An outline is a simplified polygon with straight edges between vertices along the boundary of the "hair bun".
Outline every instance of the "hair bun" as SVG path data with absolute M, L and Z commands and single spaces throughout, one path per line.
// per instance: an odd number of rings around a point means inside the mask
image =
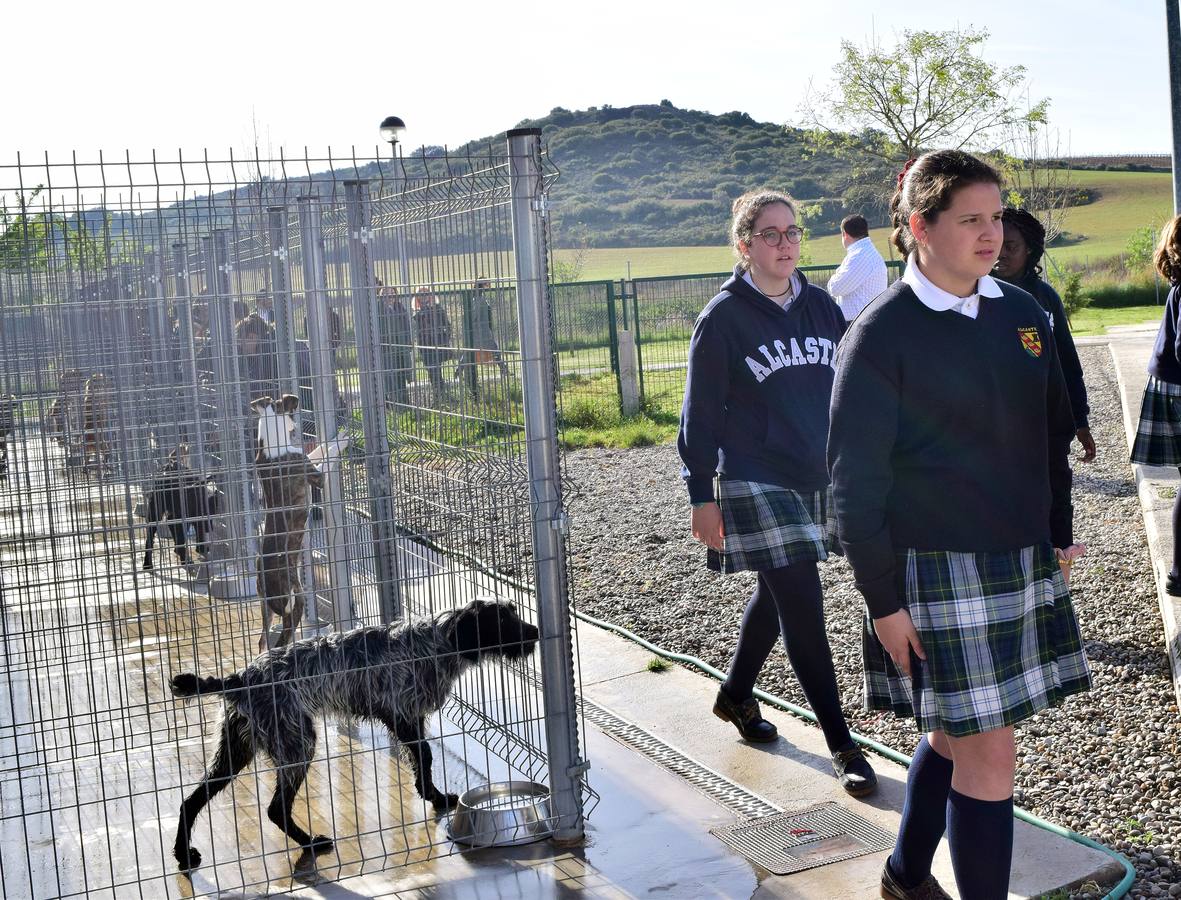
M 897 176 L 897 189 L 901 190 L 906 176 L 916 161 L 917 157 L 910 157 L 905 163 L 902 169 Z

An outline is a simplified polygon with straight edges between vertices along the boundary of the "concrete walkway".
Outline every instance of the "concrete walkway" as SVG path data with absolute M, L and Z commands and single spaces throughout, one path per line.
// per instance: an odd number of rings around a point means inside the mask
M 831 801 L 894 835 L 898 827 L 906 769 L 879 757 L 871 757 L 882 783 L 878 793 L 863 803 L 846 797 L 832 778 L 820 730 L 779 710 L 763 709 L 779 728 L 782 740 L 770 746 L 748 745 L 710 713 L 717 682 L 678 666 L 657 674 L 646 670 L 652 655 L 635 644 L 583 623 L 579 626 L 579 655 L 584 699 L 649 732 L 655 745 L 672 751 L 681 763 L 671 766 L 661 752 L 642 753 L 587 722 L 585 748 L 593 766 L 589 778 L 602 799 L 589 819 L 585 846 L 565 851 L 544 843 L 508 850 L 487 850 L 447 857 L 402 869 L 307 888 L 299 895 L 323 897 L 566 897 L 575 893 L 596 897 L 634 897 L 656 893 L 669 898 L 728 897 L 837 898 L 878 896 L 878 878 L 887 850 L 785 876 L 775 876 L 727 847 L 710 833 L 741 818 L 673 772 L 687 760 L 772 809 L 792 811 Z M 1123 867 L 1108 855 L 1017 821 L 1011 887 L 1012 897 L 1033 897 L 1089 882 L 1108 889 L 1123 877 Z M 1164 593 L 1164 579 L 1171 561 L 1171 509 L 1181 478 L 1175 469 L 1136 467 L 1170 658 L 1181 702 L 1181 603 Z M 1131 446 L 1156 325 L 1112 328 L 1108 337 L 1080 339 L 1079 343 L 1110 345 Z M 946 890 L 957 897 L 945 843 L 936 857 L 934 872 Z
M 485 850 L 441 858 L 402 869 L 309 887 L 296 895 L 332 898 L 379 897 L 566 897 L 576 893 L 593 897 L 634 897 L 656 894 L 671 898 L 817 898 L 876 897 L 885 850 L 785 876 L 776 876 L 728 848 L 710 832 L 738 821 L 738 815 L 698 791 L 659 761 L 616 741 L 588 722 L 585 744 L 592 766 L 589 780 L 602 797 L 589 819 L 586 846 L 564 851 L 546 842 L 507 850 Z M 578 634 L 584 699 L 653 734 L 655 742 L 699 764 L 722 781 L 751 793 L 769 807 L 791 812 L 830 801 L 894 835 L 898 826 L 906 775 L 904 767 L 873 755 L 881 783 L 878 793 L 863 803 L 847 797 L 832 778 L 820 730 L 780 710 L 763 709 L 780 730 L 781 741 L 763 746 L 742 743 L 733 729 L 710 714 L 717 682 L 678 666 L 656 674 L 646 669 L 652 654 L 630 642 L 582 622 Z M 1010 897 L 1032 897 L 1088 882 L 1109 888 L 1123 877 L 1123 866 L 1106 854 L 1017 821 Z M 951 896 L 957 896 L 945 844 L 937 855 L 934 872 Z
M 1135 466 L 1138 493 L 1143 510 L 1169 659 L 1179 706 L 1181 698 L 1181 599 L 1167 594 L 1163 588 L 1172 562 L 1173 533 L 1171 515 L 1174 499 L 1181 488 L 1181 474 L 1176 468 Z M 1109 343 L 1121 396 L 1125 427 L 1130 451 L 1139 417 L 1143 392 L 1148 379 L 1147 368 L 1158 327 L 1158 325 L 1120 326 L 1109 329 Z

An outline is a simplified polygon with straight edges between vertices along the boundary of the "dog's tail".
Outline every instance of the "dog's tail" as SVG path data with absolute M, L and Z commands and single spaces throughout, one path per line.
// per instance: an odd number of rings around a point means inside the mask
M 191 697 L 206 694 L 222 693 L 226 691 L 242 688 L 242 680 L 236 673 L 224 679 L 209 677 L 200 678 L 194 673 L 181 673 L 173 677 L 170 683 L 174 695 L 178 697 Z

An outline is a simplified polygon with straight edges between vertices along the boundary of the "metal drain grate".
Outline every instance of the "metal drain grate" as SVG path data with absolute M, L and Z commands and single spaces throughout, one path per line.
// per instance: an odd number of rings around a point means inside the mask
M 779 813 L 743 823 L 716 829 L 712 833 L 725 843 L 749 859 L 776 875 L 785 875 L 888 849 L 894 845 L 894 836 L 836 803 L 826 802 L 797 812 Z
M 683 778 L 700 791 L 731 811 L 748 818 L 767 817 L 779 812 L 779 808 L 691 758 L 640 727 L 626 721 L 591 701 L 580 698 L 580 707 L 586 719 L 617 740 L 631 747 L 669 771 Z

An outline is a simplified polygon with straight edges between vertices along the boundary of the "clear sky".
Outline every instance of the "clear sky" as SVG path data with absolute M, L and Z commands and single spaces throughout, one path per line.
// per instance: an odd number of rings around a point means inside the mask
M 796 123 L 807 81 L 828 79 L 842 38 L 860 42 L 875 32 L 887 41 L 904 28 L 988 27 L 992 35 L 984 54 L 998 65 L 1027 65 L 1031 94 L 1052 99 L 1051 117 L 1074 153 L 1167 152 L 1170 146 L 1163 1 L 1141 0 L 1117 4 L 1081 0 L 999 0 L 977 5 L 930 0 L 884 4 L 855 0 L 709 2 L 612 0 L 540 3 L 521 0 L 394 0 L 388 3 L 214 0 L 199 3 L 38 1 L 7 4 L 3 16 L 5 85 L 0 95 L 0 165 L 32 159 L 95 159 L 97 152 L 143 159 L 151 151 L 237 155 L 258 143 L 292 151 L 374 153 L 377 124 L 390 113 L 407 120 L 407 144 L 453 144 L 501 131 L 552 109 L 659 102 L 718 113 L 738 109 L 764 121 Z

